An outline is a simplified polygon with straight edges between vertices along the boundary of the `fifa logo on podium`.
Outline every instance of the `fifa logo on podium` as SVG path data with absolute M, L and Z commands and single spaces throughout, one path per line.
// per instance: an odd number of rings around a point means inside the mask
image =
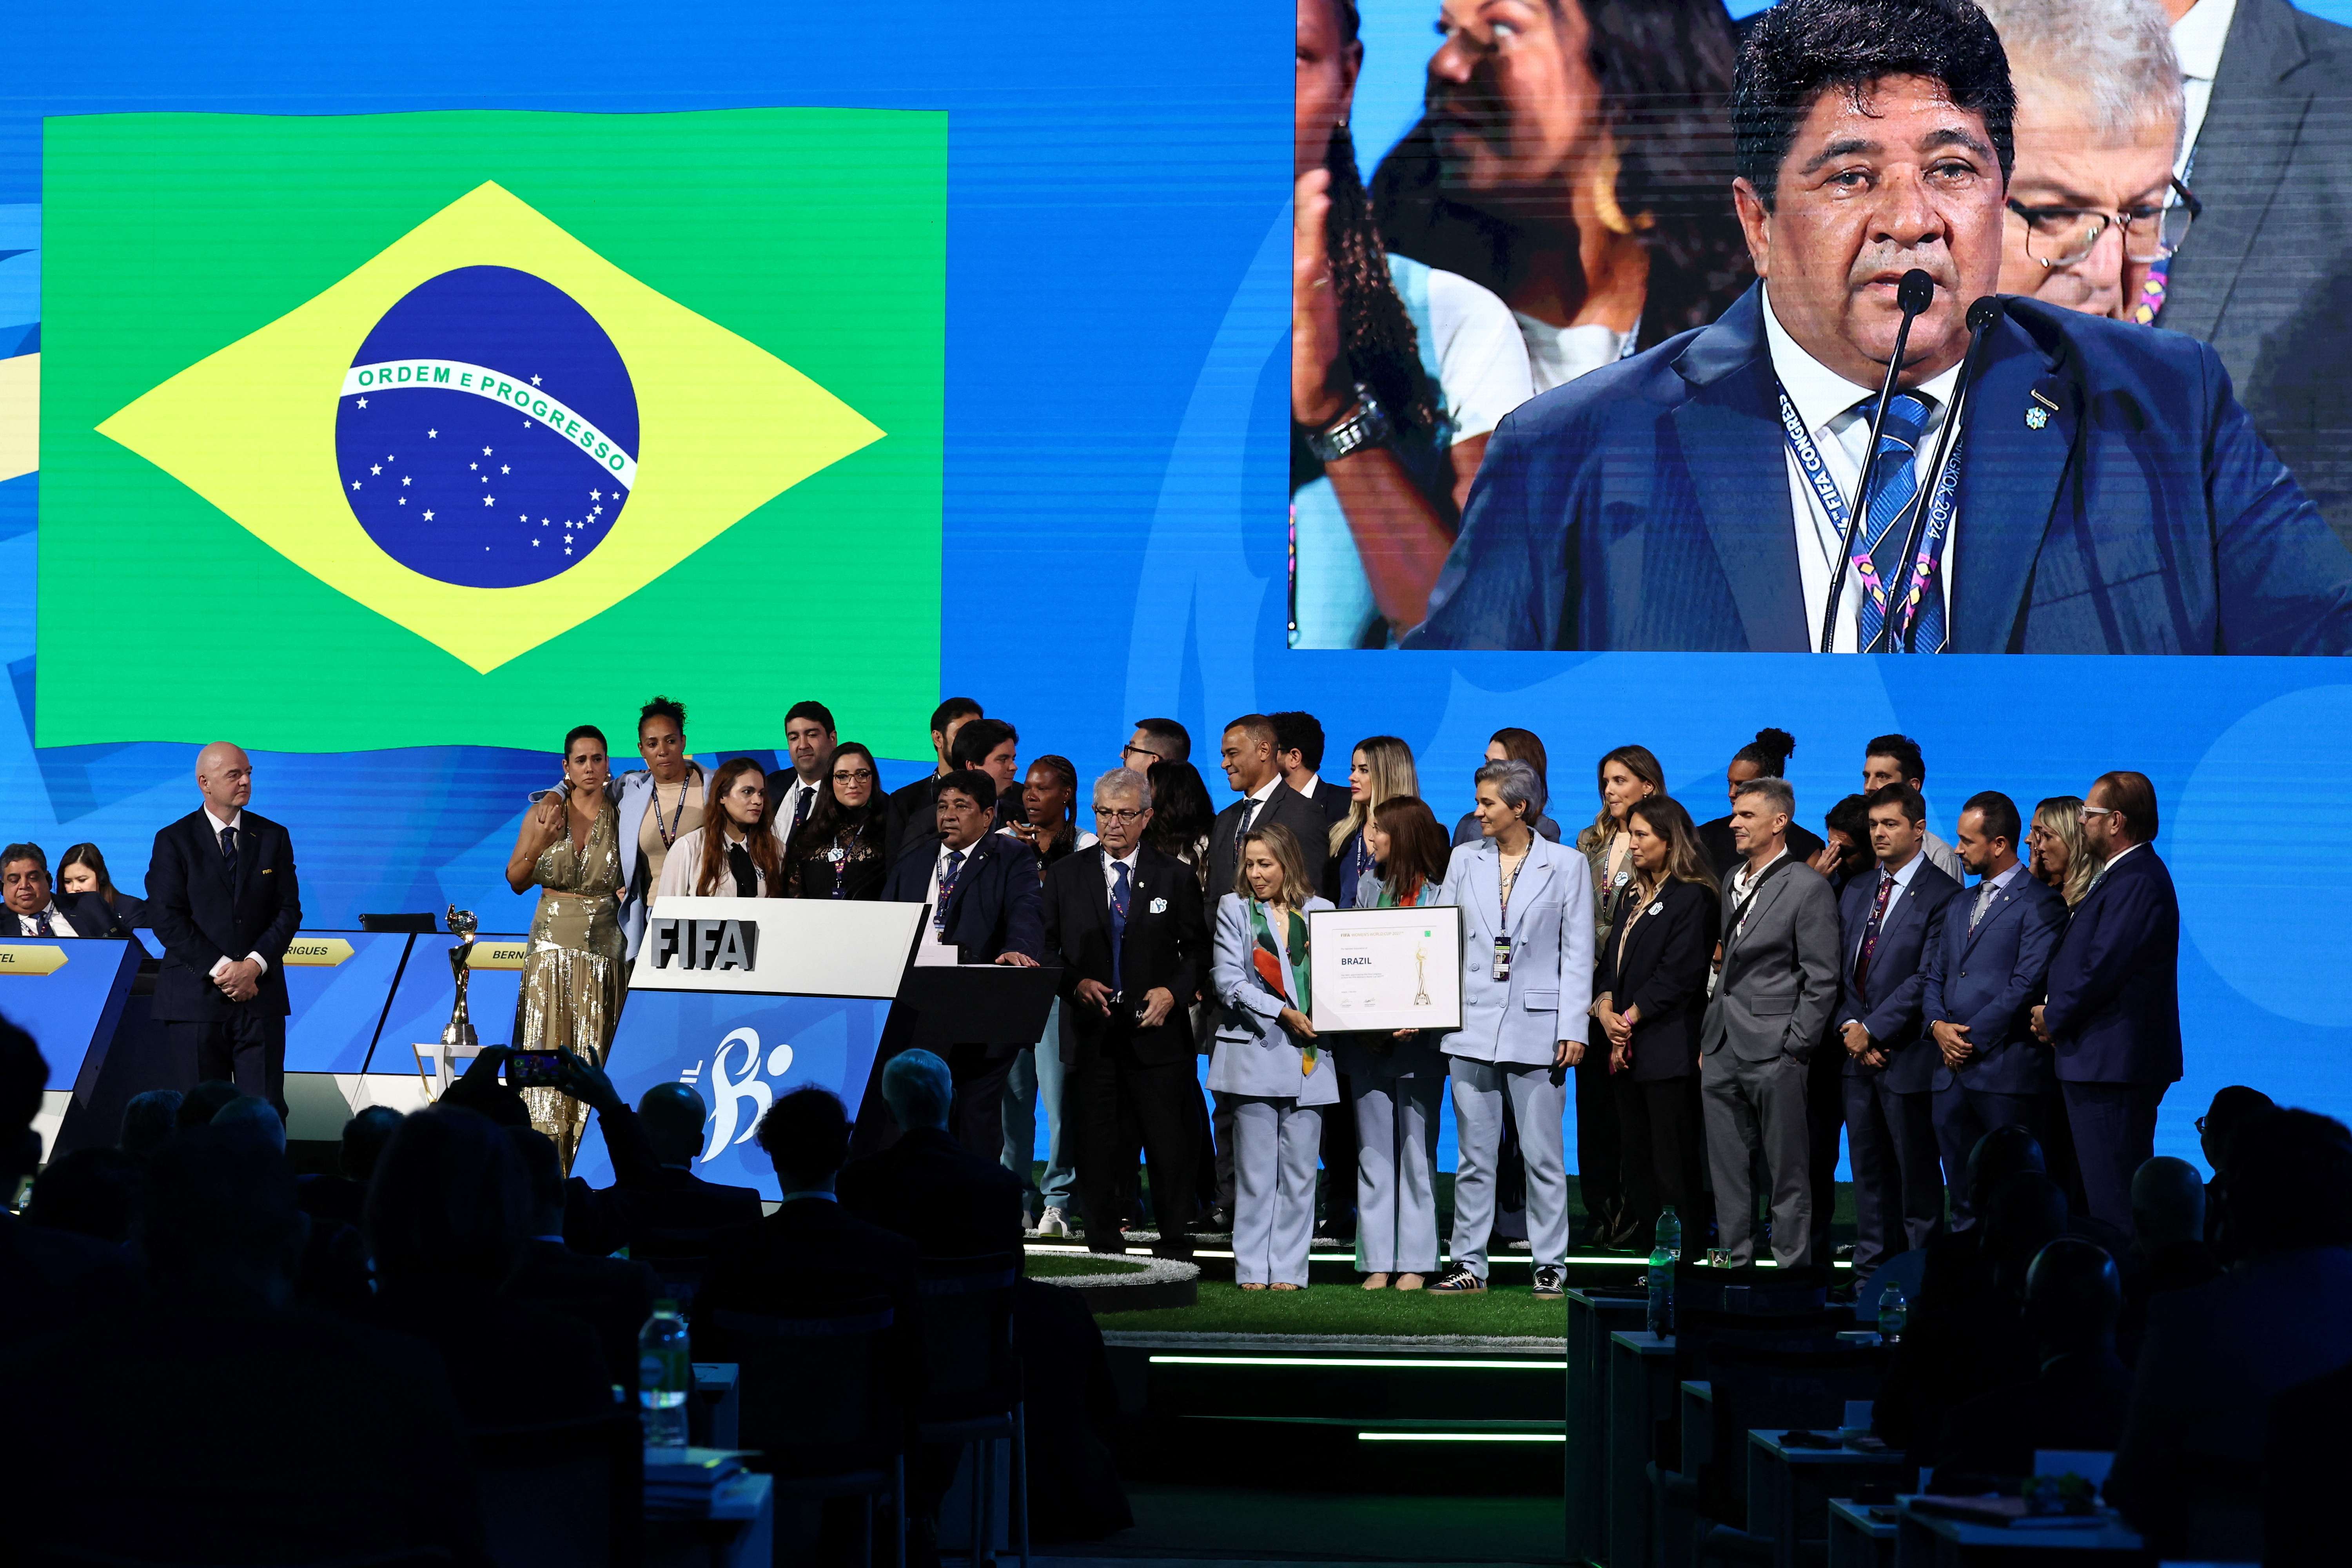
M 708 1163 L 730 1146 L 752 1139 L 760 1121 L 773 1103 L 774 1091 L 768 1079 L 782 1080 L 795 1058 L 793 1046 L 782 1042 L 764 1051 L 757 1031 L 748 1026 L 734 1029 L 723 1037 L 709 1062 L 709 1082 L 700 1084 L 704 1064 L 698 1061 L 680 1072 L 679 1081 L 697 1088 L 712 1107 L 709 1134 L 699 1163 Z M 730 1056 L 740 1047 L 739 1065 L 730 1070 Z

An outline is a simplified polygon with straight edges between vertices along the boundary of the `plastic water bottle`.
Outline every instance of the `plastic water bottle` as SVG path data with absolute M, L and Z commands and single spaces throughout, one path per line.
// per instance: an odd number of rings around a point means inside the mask
M 1681 1223 L 1674 1208 L 1670 1205 L 1662 1210 L 1654 1230 L 1654 1244 L 1667 1250 L 1675 1261 L 1679 1262 L 1683 1253 L 1683 1234 Z
M 1898 1284 L 1889 1283 L 1879 1297 L 1877 1310 L 1877 1325 L 1882 1339 L 1890 1345 L 1899 1342 L 1907 1324 L 1908 1302 Z
M 639 1334 L 639 1394 L 645 1445 L 653 1447 L 685 1447 L 688 1443 L 688 1403 L 692 1377 L 688 1329 L 675 1300 L 660 1300 Z
M 1646 1328 L 1651 1334 L 1663 1338 L 1673 1336 L 1674 1331 L 1674 1274 L 1676 1256 L 1666 1241 L 1665 1222 L 1662 1218 L 1650 1257 L 1645 1277 L 1647 1290 Z

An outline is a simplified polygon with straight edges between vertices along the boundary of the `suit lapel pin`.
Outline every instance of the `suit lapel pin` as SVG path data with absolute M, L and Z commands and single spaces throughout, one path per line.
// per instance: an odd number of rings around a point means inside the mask
M 2029 393 L 2032 401 L 2025 412 L 2025 424 L 2031 429 L 2038 431 L 2047 426 L 2051 414 L 2057 410 L 2057 404 L 2040 388 L 2036 387 Z

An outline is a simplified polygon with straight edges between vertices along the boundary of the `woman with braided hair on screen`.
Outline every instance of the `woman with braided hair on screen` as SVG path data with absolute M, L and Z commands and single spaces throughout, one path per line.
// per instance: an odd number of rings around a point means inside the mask
M 1387 647 L 1424 617 L 1429 595 L 1450 547 L 1489 432 L 1532 392 L 1524 347 L 1503 301 L 1466 279 L 1387 252 L 1374 223 L 1347 122 L 1362 52 L 1356 0 L 1297 0 L 1291 489 L 1293 498 L 1290 643 L 1300 647 Z

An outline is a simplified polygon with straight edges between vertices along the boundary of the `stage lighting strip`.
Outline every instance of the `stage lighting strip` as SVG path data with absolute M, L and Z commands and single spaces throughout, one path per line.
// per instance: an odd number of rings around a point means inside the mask
M 1246 1366 L 1280 1366 L 1359 1369 L 1496 1370 L 1565 1372 L 1566 1360 L 1510 1360 L 1438 1358 L 1413 1359 L 1191 1354 L 1154 1354 L 1149 1356 L 1150 1364 Z
M 1646 1268 L 1646 1258 L 1630 1255 L 1568 1256 L 1561 1260 L 1565 1266 L 1620 1266 L 1631 1268 Z M 1049 1254 L 1083 1254 L 1086 1248 L 1030 1240 L 1024 1244 L 1032 1251 Z M 1353 1253 L 1310 1253 L 1310 1262 L 1351 1264 L 1356 1260 Z M 1531 1255 L 1507 1254 L 1490 1257 L 1489 1266 L 1532 1264 Z M 1194 1258 L 1231 1259 L 1236 1255 L 1231 1250 L 1199 1248 L 1191 1255 Z M 1150 1256 L 1149 1247 L 1135 1247 L 1125 1249 L 1125 1255 Z M 1777 1267 L 1775 1260 L 1759 1258 L 1753 1266 L 1764 1269 Z M 1835 1269 L 1852 1270 L 1851 1261 L 1837 1261 L 1831 1266 Z
M 1517 1433 L 1427 1432 L 1378 1432 L 1360 1431 L 1355 1435 L 1360 1442 L 1468 1443 L 1510 1443 L 1560 1444 L 1565 1443 L 1565 1434 Z

